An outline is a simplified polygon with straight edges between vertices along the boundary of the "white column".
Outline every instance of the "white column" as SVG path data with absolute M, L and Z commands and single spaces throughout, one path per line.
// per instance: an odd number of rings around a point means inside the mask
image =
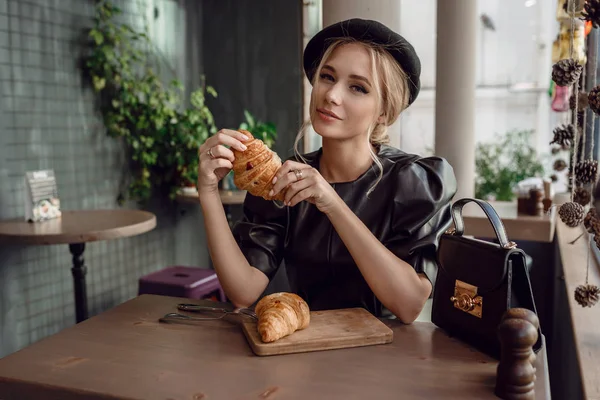
M 334 23 L 348 19 L 357 18 L 375 20 L 385 25 L 396 32 L 400 32 L 400 12 L 401 0 L 322 0 L 322 5 L 323 27 L 326 27 Z M 391 145 L 398 147 L 400 143 L 400 137 L 401 123 L 399 118 L 393 125 L 388 128 L 388 133 L 391 140 Z
M 458 192 L 454 198 L 474 197 L 475 165 L 475 97 L 476 73 L 476 54 L 477 0 L 437 0 L 437 30 L 436 77 L 435 136 L 435 154 L 447 159 L 454 169 L 458 183 Z

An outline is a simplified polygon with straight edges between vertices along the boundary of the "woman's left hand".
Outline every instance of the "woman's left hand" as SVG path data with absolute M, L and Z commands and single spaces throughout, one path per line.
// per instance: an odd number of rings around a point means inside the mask
M 270 195 L 275 195 L 281 191 L 284 191 L 284 205 L 293 206 L 304 200 L 313 204 L 322 212 L 326 213 L 331 211 L 341 200 L 333 188 L 322 176 L 315 168 L 305 164 L 288 160 L 282 166 L 278 171 L 273 180 L 274 186 Z

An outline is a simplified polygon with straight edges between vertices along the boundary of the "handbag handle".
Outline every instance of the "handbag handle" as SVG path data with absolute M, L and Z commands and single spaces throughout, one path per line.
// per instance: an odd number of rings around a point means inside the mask
M 473 202 L 479 205 L 484 211 L 494 230 L 501 247 L 508 249 L 516 247 L 515 243 L 508 240 L 504 226 L 500 218 L 493 207 L 488 203 L 482 200 L 470 198 L 464 198 L 455 202 L 452 206 L 452 217 L 455 229 L 455 235 L 462 236 L 464 232 L 464 222 L 462 216 L 462 208 L 468 203 Z

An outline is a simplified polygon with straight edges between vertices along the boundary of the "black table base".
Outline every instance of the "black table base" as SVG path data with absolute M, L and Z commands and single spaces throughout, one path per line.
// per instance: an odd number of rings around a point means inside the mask
M 87 268 L 84 263 L 83 253 L 85 249 L 85 243 L 74 243 L 69 245 L 69 248 L 72 255 L 72 262 L 73 264 L 72 271 L 74 287 L 75 309 L 76 313 L 76 322 L 78 323 L 88 319 L 87 293 L 85 276 L 87 272 Z

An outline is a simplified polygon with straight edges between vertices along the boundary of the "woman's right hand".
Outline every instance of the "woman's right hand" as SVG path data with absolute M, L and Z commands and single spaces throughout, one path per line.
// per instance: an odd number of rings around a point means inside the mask
M 214 192 L 218 191 L 218 182 L 226 176 L 233 167 L 233 162 L 235 158 L 231 148 L 241 151 L 246 150 L 246 146 L 241 142 L 248 140 L 247 136 L 235 130 L 221 129 L 218 133 L 208 138 L 199 148 L 198 187 L 199 194 Z

